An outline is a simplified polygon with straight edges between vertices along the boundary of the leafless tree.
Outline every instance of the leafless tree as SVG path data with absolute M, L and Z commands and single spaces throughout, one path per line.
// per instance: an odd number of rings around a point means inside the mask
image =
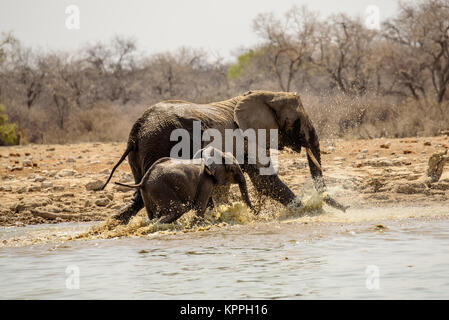
M 288 11 L 283 19 L 276 18 L 272 13 L 260 14 L 255 18 L 253 27 L 255 32 L 264 40 L 264 47 L 263 51 L 270 62 L 271 70 L 276 77 L 281 90 L 286 91 L 290 91 L 292 82 L 303 64 L 311 60 L 315 45 L 315 35 L 317 23 L 317 15 L 309 10 L 305 7 L 294 7 Z
M 317 37 L 318 45 L 318 49 L 313 58 L 313 63 L 323 70 L 329 75 L 331 86 L 337 87 L 342 93 L 350 95 L 364 95 L 371 84 L 371 76 L 374 70 L 373 65 L 369 60 L 372 56 L 373 44 L 376 36 L 376 32 L 372 30 L 368 30 L 363 24 L 360 19 L 351 18 L 343 14 L 331 16 L 328 21 L 321 22 L 320 29 Z
M 427 71 L 434 93 L 436 102 L 440 103 L 444 100 L 449 84 L 449 0 L 425 0 L 420 2 L 400 2 L 400 10 L 397 17 L 386 22 L 385 27 L 386 28 L 385 37 L 390 40 L 404 47 L 407 52 L 414 57 L 422 57 L 417 63 L 412 64 L 412 71 L 404 71 L 404 78 L 409 79 L 413 82 L 414 77 L 424 78 L 423 74 L 420 73 L 423 69 Z

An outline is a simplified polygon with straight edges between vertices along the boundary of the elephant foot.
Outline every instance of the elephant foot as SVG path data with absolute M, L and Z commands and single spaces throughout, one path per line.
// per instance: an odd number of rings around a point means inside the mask
M 119 221 L 123 224 L 127 224 L 131 218 L 131 217 L 135 215 L 136 213 L 133 212 L 132 208 L 132 204 L 127 204 L 119 210 L 119 212 L 113 216 L 114 219 Z
M 143 203 L 142 198 L 141 198 L 139 193 L 136 193 L 130 203 L 127 204 L 120 209 L 118 213 L 113 216 L 113 218 L 119 221 L 123 224 L 127 224 L 131 218 L 139 212 L 139 210 L 143 208 Z
M 286 207 L 291 208 L 300 209 L 304 208 L 304 203 L 298 198 L 296 197 L 292 199 L 286 204 L 285 205 Z
M 192 220 L 190 224 L 192 226 L 201 226 L 206 224 L 206 222 L 204 218 L 204 217 L 196 215 Z

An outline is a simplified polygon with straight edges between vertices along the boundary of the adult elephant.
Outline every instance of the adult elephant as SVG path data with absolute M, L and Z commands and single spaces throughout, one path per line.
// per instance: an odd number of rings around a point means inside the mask
M 113 169 L 108 179 L 101 190 L 105 187 L 110 180 L 115 170 L 127 156 L 136 183 L 140 182 L 147 169 L 158 159 L 170 156 L 171 149 L 179 142 L 170 140 L 171 133 L 176 129 L 186 129 L 193 138 L 193 121 L 201 121 L 202 130 L 211 129 L 217 129 L 225 138 L 225 129 L 278 129 L 278 146 L 280 150 L 286 146 L 299 153 L 302 147 L 306 148 L 309 166 L 316 190 L 322 193 L 325 189 L 325 185 L 322 175 L 319 140 L 315 130 L 297 94 L 287 92 L 251 91 L 242 95 L 223 101 L 204 104 L 197 104 L 178 100 L 164 101 L 156 104 L 148 108 L 132 127 L 125 152 Z M 260 165 L 246 163 L 242 165 L 243 171 L 247 173 L 258 192 L 267 195 L 285 205 L 289 203 L 295 198 L 295 194 L 280 180 L 277 174 L 267 175 L 261 175 L 259 171 Z M 137 191 L 130 202 L 115 216 L 125 223 L 143 207 L 142 195 Z

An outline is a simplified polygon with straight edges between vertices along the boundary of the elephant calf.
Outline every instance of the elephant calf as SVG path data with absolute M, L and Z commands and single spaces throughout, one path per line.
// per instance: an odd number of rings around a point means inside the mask
M 129 185 L 116 182 L 116 184 L 127 187 L 140 189 L 149 218 L 153 219 L 153 213 L 158 212 L 161 217 L 160 223 L 171 223 L 177 219 L 186 212 L 193 209 L 199 217 L 203 217 L 215 186 L 220 185 L 239 184 L 243 199 L 248 206 L 254 211 L 248 195 L 245 177 L 236 159 L 229 153 L 224 153 L 214 148 L 202 149 L 203 157 L 199 159 L 188 160 L 165 157 L 158 160 L 148 169 L 139 184 Z

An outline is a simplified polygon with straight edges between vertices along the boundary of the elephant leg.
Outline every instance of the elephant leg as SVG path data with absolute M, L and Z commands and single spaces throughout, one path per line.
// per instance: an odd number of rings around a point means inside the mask
M 186 207 L 177 201 L 172 201 L 170 205 L 170 209 L 168 210 L 161 210 L 160 213 L 163 216 L 159 219 L 158 223 L 171 223 L 175 221 L 183 215 L 186 211 Z
M 210 197 L 207 204 L 207 208 L 209 209 L 213 209 L 215 207 L 212 197 Z
M 120 209 L 118 213 L 114 215 L 114 219 L 120 220 L 123 224 L 127 224 L 132 216 L 136 215 L 144 206 L 144 202 L 143 201 L 139 190 L 136 190 L 130 202 Z
M 141 195 L 140 191 L 136 190 L 130 202 L 121 208 L 117 214 L 112 217 L 120 221 L 124 224 L 126 224 L 129 222 L 130 218 L 137 214 L 144 206 L 144 202 Z M 128 155 L 128 162 L 131 168 L 134 178 L 136 184 L 139 183 L 142 177 L 142 174 L 139 169 L 135 164 L 139 163 L 138 154 L 132 150 Z
M 144 205 L 149 219 L 152 220 L 155 216 L 156 208 L 152 200 L 151 195 L 151 190 L 150 193 L 147 189 L 147 186 L 143 186 L 140 190 L 140 194 L 143 200 Z
M 290 189 L 278 176 L 277 174 L 269 175 L 260 175 L 259 170 L 256 166 L 252 165 L 247 165 L 242 168 L 247 172 L 254 186 L 259 193 L 266 195 L 284 205 L 288 204 L 295 199 L 295 195 Z

